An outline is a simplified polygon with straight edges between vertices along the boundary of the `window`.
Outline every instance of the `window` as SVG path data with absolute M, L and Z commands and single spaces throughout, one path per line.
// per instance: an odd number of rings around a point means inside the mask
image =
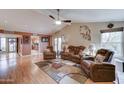
M 0 38 L 0 51 L 6 51 L 6 38 Z
M 112 32 L 102 33 L 101 36 L 101 44 L 102 48 L 110 49 L 111 50 L 115 52 L 115 56 L 123 56 L 123 40 L 122 42 L 123 38 L 123 32 L 121 31 L 117 32 Z

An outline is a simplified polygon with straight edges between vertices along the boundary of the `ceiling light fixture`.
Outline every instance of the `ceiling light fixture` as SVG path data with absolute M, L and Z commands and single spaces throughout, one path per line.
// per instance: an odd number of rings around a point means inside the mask
M 57 25 L 61 25 L 63 23 L 71 23 L 71 20 L 60 20 L 59 16 L 60 18 L 59 14 L 60 16 L 59 12 L 60 14 L 60 9 L 57 9 L 57 14 L 58 12 L 57 17 L 57 19 L 51 15 L 49 15 L 49 17 L 55 20 L 55 24 Z
M 56 25 L 61 25 L 62 21 L 61 23 L 61 20 L 59 20 L 59 9 L 57 10 L 58 12 L 58 18 L 55 22 Z
M 61 25 L 63 23 L 59 20 L 56 20 L 55 23 L 57 25 Z

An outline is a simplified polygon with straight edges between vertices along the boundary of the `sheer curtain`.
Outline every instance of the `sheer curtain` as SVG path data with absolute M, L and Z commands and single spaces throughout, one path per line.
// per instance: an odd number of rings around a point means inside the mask
M 123 31 L 114 31 L 112 32 L 106 32 L 101 34 L 101 47 L 104 48 L 109 49 L 115 52 L 115 56 L 119 57 L 123 57 L 124 53 L 123 54 L 124 49 L 123 36 Z

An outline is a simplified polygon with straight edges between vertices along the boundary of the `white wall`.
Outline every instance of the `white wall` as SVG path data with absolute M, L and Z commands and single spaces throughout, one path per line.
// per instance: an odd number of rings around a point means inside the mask
M 67 37 L 68 41 L 68 45 L 82 45 L 88 47 L 90 43 L 94 43 L 96 44 L 96 48 L 99 48 L 100 46 L 101 38 L 100 40 L 101 36 L 100 30 L 107 29 L 107 24 L 108 26 L 109 22 L 93 22 L 91 23 L 75 23 L 69 26 L 67 26 L 59 31 L 58 31 L 52 35 L 52 42 L 53 40 L 52 44 L 54 45 L 54 38 L 60 36 L 64 35 L 66 39 Z M 85 40 L 80 34 L 80 26 L 84 26 L 82 25 L 86 25 L 90 28 L 91 32 L 91 41 Z M 111 22 L 114 24 L 114 28 L 119 27 L 124 27 L 124 22 Z

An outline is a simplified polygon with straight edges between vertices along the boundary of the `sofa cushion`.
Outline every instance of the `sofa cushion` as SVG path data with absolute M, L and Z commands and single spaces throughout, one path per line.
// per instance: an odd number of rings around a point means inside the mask
M 72 52 L 69 52 L 69 53 L 72 57 L 74 54 L 73 50 Z
M 86 48 L 83 46 L 71 46 L 71 44 L 68 48 L 70 53 L 73 52 L 74 55 L 78 55 L 80 51 L 80 50 L 84 50 Z
M 74 50 L 74 54 L 77 55 L 78 55 L 80 51 L 80 47 L 75 47 Z
M 67 56 L 71 53 L 68 52 L 61 52 L 61 55 Z
M 78 55 L 70 55 L 75 58 L 80 58 L 80 56 Z
M 54 53 L 50 52 L 45 52 L 46 55 L 51 56 L 49 55 L 54 55 Z

